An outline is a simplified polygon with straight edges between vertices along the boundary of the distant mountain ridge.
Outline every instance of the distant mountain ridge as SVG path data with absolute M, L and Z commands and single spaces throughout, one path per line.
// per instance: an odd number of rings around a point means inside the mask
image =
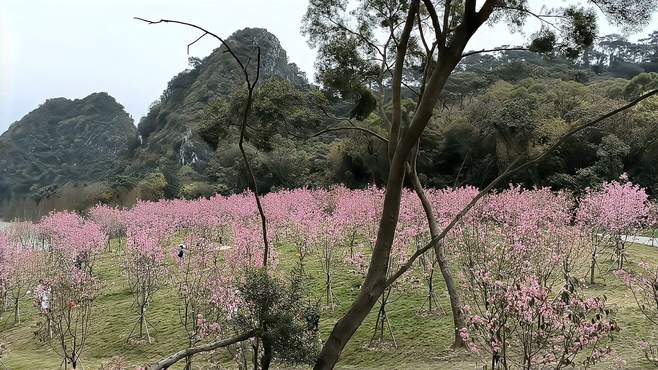
M 131 117 L 115 99 L 106 93 L 94 93 L 82 99 L 51 98 L 15 123 L 0 137 L 0 218 L 37 217 L 53 209 L 83 209 L 98 202 L 129 205 L 137 199 L 190 198 L 244 190 L 247 185 L 241 156 L 237 148 L 238 118 L 243 108 L 240 94 L 244 89 L 244 75 L 222 45 L 204 59 L 190 58 L 190 67 L 175 76 L 136 127 Z M 259 88 L 251 116 L 245 145 L 261 191 L 299 186 L 329 186 L 339 183 L 354 187 L 385 183 L 387 171 L 386 148 L 382 143 L 361 132 L 331 132 L 309 141 L 310 136 L 328 127 L 346 125 L 345 121 L 331 116 L 349 116 L 358 103 L 326 94 L 308 81 L 305 75 L 288 57 L 276 36 L 262 28 L 244 28 L 225 40 L 248 67 L 253 79 L 255 72 L 257 47 L 261 50 Z M 469 111 L 459 112 L 481 93 L 486 93 L 501 80 L 512 84 L 502 91 L 518 85 L 534 86 L 537 81 L 572 81 L 580 87 L 606 80 L 610 89 L 622 91 L 632 77 L 643 73 L 647 83 L 658 83 L 658 74 L 644 73 L 658 70 L 658 46 L 648 44 L 634 57 L 641 63 L 631 63 L 622 58 L 625 48 L 594 50 L 586 64 L 578 64 L 559 56 L 546 57 L 526 51 L 514 51 L 470 56 L 462 61 L 448 81 L 441 96 L 444 107 L 453 106 L 457 115 L 442 129 L 430 128 L 422 141 L 418 170 L 425 184 L 435 187 L 452 186 L 458 176 L 481 179 L 495 175 L 495 162 L 500 153 L 491 137 L 469 122 Z M 386 127 L 374 113 L 358 124 L 385 135 Z M 631 151 L 622 158 L 633 164 L 629 158 L 651 157 L 658 147 L 654 145 L 637 153 Z M 573 167 L 586 168 L 596 158 L 595 152 Z M 647 173 L 645 184 L 658 177 L 652 167 L 637 172 Z M 320 112 L 315 105 L 319 100 L 329 110 Z M 413 92 L 405 89 L 403 95 L 413 99 Z M 629 142 L 633 135 L 618 135 Z M 614 45 L 627 45 L 613 37 Z M 598 139 L 590 147 L 596 151 Z
M 205 108 L 215 99 L 228 96 L 243 85 L 244 77 L 233 59 L 222 45 L 202 60 L 191 60 L 191 68 L 180 73 L 171 80 L 161 98 L 152 105 L 147 115 L 142 118 L 138 126 L 142 144 L 136 154 L 133 170 L 139 172 L 168 163 L 180 163 L 180 165 L 190 165 L 201 173 L 213 151 L 196 132 L 205 118 Z M 252 76 L 255 76 L 256 54 L 256 46 L 260 47 L 261 57 L 260 80 L 264 81 L 273 78 L 280 78 L 301 86 L 308 85 L 305 75 L 294 63 L 289 63 L 286 52 L 275 35 L 262 28 L 246 28 L 233 33 L 226 41 L 245 64 L 248 60 Z
M 10 203 L 9 208 L 26 207 L 25 201 L 37 204 L 46 199 L 61 196 L 62 188 L 95 186 L 93 191 L 103 193 L 97 197 L 102 201 L 117 200 L 116 191 L 128 191 L 137 187 L 148 188 L 132 193 L 131 198 L 149 197 L 149 188 L 162 179 L 148 175 L 174 172 L 184 166 L 193 168 L 195 178 L 203 177 L 205 166 L 215 150 L 199 136 L 198 129 L 205 118 L 205 110 L 210 102 L 221 97 L 227 97 L 243 85 L 243 76 L 233 60 L 222 45 L 202 60 L 190 58 L 190 68 L 176 75 L 158 100 L 152 104 L 146 116 L 142 118 L 137 126 L 119 103 L 107 93 L 94 93 L 82 99 L 71 100 L 64 98 L 50 99 L 15 123 L 0 138 L 0 205 Z M 262 28 L 246 28 L 236 32 L 226 39 L 235 53 L 245 61 L 249 61 L 250 72 L 255 75 L 257 45 L 261 52 L 260 81 L 277 78 L 289 81 L 296 86 L 308 86 L 307 76 L 293 63 L 289 63 L 286 52 L 275 35 Z M 21 205 L 14 205 L 17 199 Z
M 137 143 L 137 132 L 132 119 L 115 99 L 106 93 L 94 93 L 84 98 L 72 100 L 61 98 L 50 99 L 18 121 L 12 124 L 7 131 L 0 136 L 0 199 L 30 196 L 36 199 L 48 196 L 56 192 L 58 187 L 68 184 L 85 184 L 109 177 L 121 170 Z

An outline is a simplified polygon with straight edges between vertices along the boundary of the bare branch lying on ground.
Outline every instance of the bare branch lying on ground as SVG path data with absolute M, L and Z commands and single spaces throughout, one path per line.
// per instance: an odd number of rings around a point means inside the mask
M 225 347 L 252 338 L 256 336 L 256 331 L 252 330 L 230 338 L 186 349 L 175 353 L 153 365 L 148 366 L 148 370 L 159 370 L 168 368 L 177 362 L 185 358 L 201 352 L 206 352 Z

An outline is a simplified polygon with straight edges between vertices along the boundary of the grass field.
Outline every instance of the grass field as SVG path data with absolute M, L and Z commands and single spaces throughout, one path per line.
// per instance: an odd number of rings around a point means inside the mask
M 478 358 L 463 351 L 454 352 L 448 348 L 451 342 L 451 317 L 435 313 L 430 315 L 418 312 L 424 300 L 423 288 L 419 287 L 408 294 L 396 296 L 388 311 L 398 346 L 387 343 L 374 346 L 369 345 L 375 323 L 376 313 L 370 315 L 349 344 L 341 358 L 337 368 L 350 369 L 481 369 L 484 363 Z M 134 322 L 134 311 L 131 307 L 132 299 L 121 274 L 121 257 L 113 253 L 105 252 L 94 269 L 105 285 L 104 293 L 95 306 L 92 335 L 82 358 L 82 366 L 87 369 L 97 369 L 104 362 L 114 357 L 122 357 L 131 367 L 147 364 L 185 347 L 185 342 L 178 319 L 176 293 L 171 289 L 163 289 L 156 294 L 149 315 L 157 330 L 153 344 L 130 344 L 125 340 Z M 608 302 L 615 310 L 621 330 L 614 338 L 613 346 L 626 363 L 624 369 L 651 368 L 651 364 L 643 358 L 637 343 L 642 338 L 658 338 L 658 331 L 642 315 L 620 280 L 611 273 L 597 278 L 602 283 L 586 290 L 586 294 L 607 296 Z M 1 360 L 7 369 L 57 369 L 61 361 L 47 344 L 39 343 L 34 335 L 38 318 L 29 298 L 23 302 L 21 324 L 14 325 L 10 312 L 5 312 L 0 323 L 0 341 L 8 344 L 9 352 Z M 345 267 L 337 269 L 334 290 L 340 302 L 336 309 L 323 311 L 321 323 L 321 336 L 326 337 L 335 322 L 347 308 L 352 298 L 356 295 L 360 279 Z M 632 244 L 630 259 L 631 265 L 640 260 L 658 262 L 658 249 Z M 324 289 L 320 266 L 317 260 L 309 259 L 306 269 L 312 275 L 311 288 L 321 299 Z M 295 262 L 294 250 L 282 248 L 278 270 L 285 270 Z M 437 273 L 437 286 L 440 302 L 447 310 L 450 306 Z M 196 368 L 208 368 L 207 355 L 195 357 Z M 613 368 L 613 362 L 597 365 L 597 368 Z M 234 363 L 226 362 L 224 367 L 233 368 Z

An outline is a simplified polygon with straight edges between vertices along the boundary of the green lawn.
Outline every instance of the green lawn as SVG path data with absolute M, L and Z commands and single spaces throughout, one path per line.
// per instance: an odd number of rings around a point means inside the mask
M 390 344 L 369 346 L 377 313 L 370 315 L 344 351 L 338 366 L 344 369 L 389 368 L 438 369 L 481 369 L 483 364 L 478 358 L 462 351 L 454 352 L 448 349 L 451 342 L 451 317 L 436 313 L 430 315 L 417 312 L 425 299 L 422 285 L 407 294 L 395 296 L 389 307 L 389 315 L 398 345 L 397 349 Z M 112 253 L 104 253 L 94 269 L 105 285 L 104 294 L 96 303 L 93 334 L 83 355 L 82 364 L 86 369 L 99 368 L 102 362 L 120 355 L 131 365 L 142 365 L 159 359 L 170 353 L 184 348 L 185 342 L 178 320 L 176 293 L 171 289 L 164 289 L 157 293 L 148 316 L 157 329 L 152 344 L 130 344 L 125 340 L 134 322 L 134 312 L 131 308 L 132 300 L 121 274 L 121 258 Z M 658 338 L 658 331 L 641 314 L 619 279 L 611 273 L 597 278 L 602 284 L 587 290 L 587 294 L 608 296 L 608 305 L 614 307 L 621 330 L 614 338 L 614 347 L 626 363 L 625 368 L 651 368 L 638 349 L 638 341 L 642 338 Z M 14 326 L 10 312 L 5 312 L 0 323 L 0 342 L 8 343 L 9 353 L 2 360 L 7 369 L 58 369 L 61 359 L 45 344 L 39 343 L 34 336 L 37 317 L 29 299 L 23 303 L 23 322 Z M 350 301 L 356 295 L 360 279 L 343 266 L 336 271 L 334 290 L 341 304 L 335 309 L 323 311 L 321 323 L 322 336 L 326 337 L 335 322 L 347 308 Z M 311 289 L 319 299 L 323 297 L 323 282 L 319 262 L 310 256 L 305 270 L 312 276 Z M 658 249 L 636 245 L 631 245 L 631 263 L 641 260 L 658 262 Z M 295 263 L 294 250 L 284 248 L 279 250 L 279 270 L 285 270 Z M 449 304 L 439 276 L 436 283 L 441 304 L 448 310 Z M 195 357 L 198 368 L 207 368 L 207 355 Z M 225 362 L 226 367 L 235 367 L 233 363 Z M 614 367 L 611 362 L 600 367 Z

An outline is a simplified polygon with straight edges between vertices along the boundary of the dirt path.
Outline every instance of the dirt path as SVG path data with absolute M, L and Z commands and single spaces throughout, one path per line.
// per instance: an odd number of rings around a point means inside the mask
M 634 243 L 648 245 L 654 247 L 658 247 L 658 238 L 654 238 L 642 236 L 622 235 L 622 237 L 625 241 Z

